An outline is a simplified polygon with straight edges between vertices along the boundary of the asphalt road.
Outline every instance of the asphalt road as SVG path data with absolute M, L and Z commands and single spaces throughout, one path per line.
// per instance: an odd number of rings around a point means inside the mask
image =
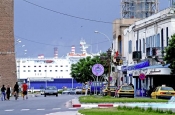
M 70 102 L 71 99 L 77 98 L 77 96 L 75 95 L 59 95 L 58 97 L 54 96 L 49 96 L 45 97 L 40 95 L 37 96 L 39 97 L 32 97 L 30 96 L 27 100 L 23 100 L 20 96 L 18 100 L 13 99 L 15 98 L 13 96 L 10 101 L 0 101 L 0 115 L 55 115 L 52 113 L 56 113 L 54 114 L 58 115 L 58 112 L 64 112 L 64 115 L 68 114 L 66 115 L 75 115 L 75 114 L 77 110 L 76 108 L 72 108 L 72 106 Z

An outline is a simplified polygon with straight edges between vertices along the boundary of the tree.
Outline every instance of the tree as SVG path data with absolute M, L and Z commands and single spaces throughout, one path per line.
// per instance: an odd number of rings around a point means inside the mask
M 171 74 L 174 75 L 175 73 L 175 33 L 173 36 L 172 34 L 170 41 L 169 39 L 169 44 L 165 49 L 163 53 L 165 53 L 164 60 L 164 62 L 165 60 L 167 64 L 170 64 L 169 68 L 171 69 Z
M 92 58 L 89 55 L 88 57 L 81 59 L 80 59 L 78 63 L 74 64 L 71 65 L 71 73 L 70 73 L 71 75 L 77 82 L 84 83 L 88 81 L 94 81 L 93 76 L 92 69 L 93 65 L 98 63 L 104 65 L 105 65 L 105 62 L 105 61 L 100 60 L 100 57 L 98 56 L 96 56 Z M 104 74 L 100 77 L 104 77 L 105 73 L 106 75 L 108 71 L 106 67 L 107 66 L 104 66 L 105 71 Z M 102 55 L 104 55 L 103 53 Z

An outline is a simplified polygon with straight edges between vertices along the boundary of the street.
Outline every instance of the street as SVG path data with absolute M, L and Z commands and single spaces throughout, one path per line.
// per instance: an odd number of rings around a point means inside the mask
M 13 99 L 15 98 L 13 97 L 12 96 L 10 101 L 0 101 L 0 111 L 1 115 L 36 115 L 55 115 L 56 113 L 61 112 L 66 112 L 66 110 L 68 114 L 71 115 L 70 113 L 72 113 L 72 115 L 75 115 L 75 113 L 77 110 L 76 108 L 72 108 L 72 106 L 70 102 L 70 100 L 75 98 L 78 96 L 74 95 L 60 95 L 57 97 L 53 96 L 49 96 L 45 97 L 41 95 L 36 95 L 39 97 L 35 97 L 29 96 L 30 97 L 26 100 L 23 100 L 20 96 L 18 100 Z M 55 114 L 53 114 L 54 112 Z M 66 115 L 65 113 L 64 115 Z

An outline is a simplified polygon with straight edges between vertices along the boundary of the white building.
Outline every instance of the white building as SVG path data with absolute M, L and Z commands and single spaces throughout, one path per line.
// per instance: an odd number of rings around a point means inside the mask
M 170 70 L 168 67 L 168 65 L 162 66 L 163 62 L 162 56 L 163 57 L 162 53 L 161 53 L 164 48 L 168 46 L 168 41 L 171 37 L 171 35 L 175 34 L 175 9 L 173 8 L 170 8 L 163 10 L 147 18 L 137 21 L 130 26 L 126 29 L 124 31 L 124 42 L 125 46 L 124 50 L 124 57 L 126 57 L 127 63 L 127 65 L 123 66 L 123 71 L 128 71 L 123 74 L 120 76 L 124 78 L 123 82 L 126 83 L 124 82 L 130 83 L 130 82 L 134 83 L 135 87 L 135 89 L 140 88 L 148 89 L 150 85 L 155 86 L 165 84 L 170 86 L 175 87 L 171 81 L 175 80 L 175 78 L 170 77 Z M 144 78 L 142 79 L 141 80 L 142 73 Z
M 87 56 L 91 56 L 100 55 L 98 54 L 88 54 L 85 50 L 89 47 L 85 44 L 87 43 L 83 40 L 80 41 L 81 49 L 82 53 L 75 53 L 75 48 L 73 45 L 71 48 L 71 52 L 67 54 L 67 56 L 63 58 L 58 58 L 58 49 L 56 48 L 54 48 L 54 57 L 52 58 L 45 58 L 44 55 L 39 55 L 38 58 L 18 58 L 16 59 L 17 73 L 17 78 L 20 79 L 28 79 L 33 80 L 31 79 L 38 81 L 36 80 L 46 79 L 63 78 L 72 78 L 70 74 L 71 70 L 71 64 L 77 63 L 81 58 L 86 58 Z

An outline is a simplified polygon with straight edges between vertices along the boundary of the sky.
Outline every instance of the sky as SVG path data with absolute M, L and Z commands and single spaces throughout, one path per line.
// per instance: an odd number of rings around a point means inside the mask
M 80 41 L 81 39 L 85 40 L 89 47 L 87 50 L 88 53 L 106 52 L 110 45 L 110 41 L 106 38 L 108 37 L 112 41 L 112 23 L 115 19 L 119 19 L 121 10 L 120 9 L 120 4 L 121 0 L 14 0 L 14 35 L 16 43 L 15 44 L 16 57 L 29 58 L 37 58 L 38 55 L 42 54 L 46 57 L 54 57 L 54 47 L 58 47 L 58 57 L 65 57 L 71 50 L 71 46 L 74 45 L 75 47 L 76 53 L 80 53 Z M 159 0 L 159 11 L 169 7 L 169 0 Z M 105 37 L 104 35 L 95 33 L 94 31 L 98 31 L 104 33 L 107 37 Z M 16 42 L 19 38 L 21 42 Z

